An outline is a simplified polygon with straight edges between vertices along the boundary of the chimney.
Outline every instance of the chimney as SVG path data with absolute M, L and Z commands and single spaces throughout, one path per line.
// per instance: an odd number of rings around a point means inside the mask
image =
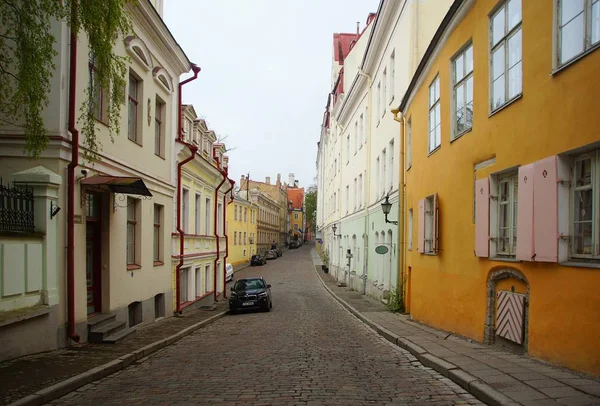
M 281 185 L 281 174 L 278 173 L 277 175 L 277 179 L 276 184 L 278 187 Z
M 293 173 L 289 173 L 289 179 L 288 184 L 292 187 L 294 187 L 295 183 L 295 174 Z
M 245 178 L 246 177 L 242 174 L 241 176 L 240 185 L 244 182 Z
M 266 184 L 270 184 L 270 177 L 266 177 L 265 182 Z
M 357 26 L 356 31 L 357 37 L 360 33 L 360 22 L 357 22 Z

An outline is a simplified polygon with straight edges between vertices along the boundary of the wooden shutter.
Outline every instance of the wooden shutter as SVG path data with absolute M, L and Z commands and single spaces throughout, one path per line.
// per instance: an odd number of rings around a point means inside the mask
M 439 204 L 438 195 L 436 192 L 433 199 L 433 228 L 434 226 L 433 235 L 433 251 L 436 255 L 439 250 Z
M 524 261 L 533 261 L 534 251 L 534 229 L 533 225 L 534 213 L 534 163 L 519 168 L 518 177 L 518 197 L 517 230 L 517 236 L 516 259 Z
M 475 253 L 477 257 L 489 257 L 489 212 L 490 208 L 489 195 L 489 179 L 485 178 L 475 181 L 475 202 L 476 208 L 475 223 Z
M 552 156 L 534 163 L 534 217 L 534 243 L 535 261 L 548 262 L 558 262 L 558 196 L 557 173 L 557 156 Z
M 424 253 L 425 245 L 425 200 L 421 199 L 418 203 L 418 248 L 417 248 L 420 253 Z

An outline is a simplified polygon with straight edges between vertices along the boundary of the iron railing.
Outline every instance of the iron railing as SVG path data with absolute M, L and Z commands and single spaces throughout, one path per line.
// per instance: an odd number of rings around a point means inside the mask
M 3 184 L 0 177 L 0 232 L 4 231 L 15 232 L 34 232 L 35 228 L 34 223 L 34 203 L 33 190 L 25 185 L 7 184 Z

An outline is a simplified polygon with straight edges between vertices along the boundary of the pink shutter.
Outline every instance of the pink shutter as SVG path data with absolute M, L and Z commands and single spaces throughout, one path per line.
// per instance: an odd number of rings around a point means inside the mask
M 476 212 L 475 219 L 475 254 L 479 257 L 489 257 L 489 211 L 490 207 L 489 198 L 489 178 L 485 178 L 475 181 L 475 208 Z
M 534 213 L 534 243 L 535 261 L 550 262 L 558 262 L 558 196 L 557 173 L 557 157 L 553 156 L 534 163 Z
M 534 212 L 534 163 L 519 168 L 518 177 L 518 199 L 517 222 L 517 236 L 516 259 L 524 261 L 533 261 L 534 251 L 534 230 L 533 226 Z
M 433 220 L 434 230 L 433 237 L 434 241 L 433 242 L 433 251 L 436 255 L 437 254 L 439 250 L 439 204 L 438 193 L 434 194 L 434 200 L 433 209 L 434 207 Z
M 425 245 L 425 200 L 421 199 L 418 203 L 418 250 L 420 253 L 424 253 Z

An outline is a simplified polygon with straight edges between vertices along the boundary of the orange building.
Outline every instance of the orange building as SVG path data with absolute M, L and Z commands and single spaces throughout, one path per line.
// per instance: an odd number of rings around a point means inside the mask
M 413 319 L 490 344 L 495 343 L 554 363 L 600 375 L 600 213 L 600 119 L 597 96 L 600 92 L 600 23 L 597 2 L 456 0 L 436 33 L 400 105 L 405 146 L 406 218 L 406 303 Z
M 290 212 L 290 235 L 291 239 L 304 240 L 305 231 L 304 208 L 304 202 L 305 192 L 304 187 L 300 188 L 294 178 L 294 174 L 290 173 L 289 183 L 287 191 L 291 209 Z

